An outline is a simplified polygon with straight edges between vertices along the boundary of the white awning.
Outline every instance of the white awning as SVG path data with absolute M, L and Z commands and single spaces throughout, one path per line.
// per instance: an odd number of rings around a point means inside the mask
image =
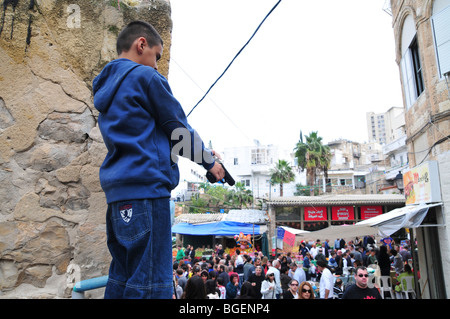
M 385 237 L 389 236 L 402 228 L 415 228 L 419 227 L 426 216 L 430 207 L 440 206 L 443 203 L 438 203 L 436 204 L 424 204 L 407 206 L 393 210 L 387 213 L 356 223 L 355 226 L 369 226 L 378 229 L 380 235 Z
M 378 236 L 378 229 L 375 228 L 368 225 L 363 225 L 359 226 L 355 225 L 330 226 L 326 228 L 316 231 L 301 233 L 296 236 L 300 237 L 303 240 L 312 240 L 314 241 L 318 239 L 322 240 L 329 239 L 331 242 L 338 238 L 343 238 L 346 240 L 353 239 L 356 237 L 362 237 L 368 235 Z
M 280 227 L 294 234 L 302 240 L 314 240 L 319 239 L 324 240 L 326 239 L 333 240 L 337 238 L 352 239 L 355 237 L 362 237 L 368 235 L 379 237 L 387 237 L 402 228 L 416 228 L 420 226 L 426 215 L 430 207 L 442 205 L 442 203 L 436 204 L 426 204 L 407 206 L 393 210 L 389 212 L 357 223 L 353 225 L 332 226 L 316 231 L 306 231 L 283 226 Z
M 278 226 L 280 227 L 284 229 L 284 230 L 296 235 L 307 233 L 311 233 L 309 231 L 298 229 L 293 228 L 286 226 Z

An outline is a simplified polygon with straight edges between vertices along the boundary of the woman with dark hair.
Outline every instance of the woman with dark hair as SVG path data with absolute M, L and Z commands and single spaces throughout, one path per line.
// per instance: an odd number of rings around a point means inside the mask
M 283 299 L 298 299 L 299 297 L 298 290 L 299 286 L 299 282 L 297 280 L 293 279 L 288 283 L 289 288 L 283 292 Z
M 269 268 L 269 269 L 266 274 L 266 279 L 262 282 L 261 287 L 262 300 L 263 299 L 276 299 L 276 284 L 274 278 L 274 273 L 273 268 Z
M 201 277 L 197 275 L 194 275 L 187 281 L 185 289 L 181 297 L 181 299 L 206 299 L 207 297 L 205 285 Z
M 236 298 L 238 293 L 239 277 L 236 273 L 232 273 L 230 276 L 230 280 L 226 286 L 226 299 L 234 299 Z
M 255 291 L 252 285 L 249 281 L 245 281 L 242 285 L 240 292 L 240 295 L 238 299 L 257 299 L 255 292 Z
M 309 281 L 311 277 L 310 270 L 311 265 L 310 261 L 311 257 L 310 253 L 307 251 L 306 250 L 303 260 L 303 268 L 305 272 L 307 281 L 308 279 Z
M 390 274 L 390 268 L 391 262 L 389 256 L 387 252 L 387 246 L 383 245 L 379 248 L 379 253 L 377 257 L 378 263 L 378 265 L 380 269 L 381 276 L 389 276 Z
M 305 281 L 301 283 L 298 291 L 299 295 L 298 299 L 315 299 L 315 295 L 313 289 L 313 288 L 309 282 Z
M 209 277 L 209 275 L 208 271 L 204 270 L 201 272 L 201 277 L 205 284 L 208 279 Z
M 217 286 L 217 283 L 215 279 L 208 279 L 205 284 L 207 297 L 209 299 L 219 299 L 220 292 Z

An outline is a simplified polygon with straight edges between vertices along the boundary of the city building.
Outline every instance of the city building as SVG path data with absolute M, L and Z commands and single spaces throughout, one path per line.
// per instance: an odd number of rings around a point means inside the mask
M 387 129 L 385 123 L 385 114 L 383 113 L 376 114 L 372 112 L 368 112 L 366 115 L 367 121 L 367 126 L 368 130 L 369 140 L 373 140 L 378 142 L 382 144 L 386 143 L 386 131 Z
M 186 201 L 190 200 L 192 195 L 199 192 L 199 187 L 201 183 L 207 182 L 206 174 L 206 170 L 201 166 L 187 159 L 182 157 L 178 157 L 178 165 L 180 173 L 180 179 L 179 183 L 176 188 L 172 192 L 172 198 L 178 201 Z
M 440 299 L 450 297 L 450 270 L 448 266 L 450 253 L 449 228 L 447 224 L 450 216 L 450 95 L 449 87 L 450 63 L 450 0 L 392 0 L 390 11 L 392 15 L 393 34 L 396 46 L 395 58 L 398 63 L 404 103 L 406 138 L 406 146 L 408 154 L 408 168 L 402 169 L 406 206 L 421 205 L 430 208 L 420 227 L 411 229 L 411 237 L 417 239 L 417 263 L 414 268 L 420 271 L 420 278 L 416 284 L 416 292 L 420 292 L 420 298 Z
M 385 187 L 380 189 L 381 192 L 388 193 L 394 191 L 394 192 L 398 191 L 394 181 L 399 172 L 408 167 L 408 154 L 406 144 L 405 115 L 402 108 L 401 111 L 395 117 L 391 117 L 389 133 L 387 143 L 383 145 L 382 151 L 387 163 L 385 174 L 385 179 L 389 184 Z
M 375 141 L 381 144 L 387 144 L 397 139 L 397 136 L 402 133 L 398 131 L 403 123 L 404 125 L 404 116 L 402 107 L 392 107 L 386 112 L 382 113 L 378 113 L 370 112 L 366 113 L 368 140 L 371 141 Z
M 362 143 L 341 139 L 328 143 L 332 155 L 331 164 L 326 177 L 322 174 L 318 183 L 323 193 L 342 194 L 382 194 L 400 193 L 395 183 L 395 179 L 399 172 L 408 166 L 408 157 L 406 143 L 405 118 L 403 108 L 392 107 L 385 112 L 376 114 L 370 111 L 366 114 L 369 141 Z
M 271 171 L 279 160 L 285 160 L 291 165 L 296 176 L 296 181 L 283 185 L 283 196 L 293 196 L 296 190 L 296 184 L 299 183 L 306 186 L 306 177 L 305 172 L 300 172 L 295 164 L 294 154 L 275 145 L 262 145 L 255 140 L 255 145 L 251 146 L 235 147 L 229 147 L 220 152 L 222 159 L 224 165 L 235 181 L 243 184 L 245 188 L 252 191 L 254 198 L 270 198 L 280 196 L 280 184 L 271 185 L 270 181 L 271 177 Z M 199 192 L 199 184 L 208 182 L 206 178 L 206 170 L 202 167 L 182 157 L 179 157 L 180 180 L 179 184 L 172 192 L 172 197 L 178 201 L 190 200 L 192 194 Z
M 386 167 L 386 162 L 382 150 L 382 145 L 374 140 L 363 143 L 356 142 L 343 139 L 338 139 L 327 144 L 330 148 L 330 152 L 332 156 L 330 166 L 327 172 L 327 179 L 322 172 L 317 182 L 322 193 L 343 194 L 377 194 L 384 183 L 384 174 Z
M 280 184 L 271 185 L 271 171 L 279 160 L 285 160 L 290 163 L 296 175 L 296 181 L 283 185 L 283 196 L 292 196 L 296 190 L 295 185 L 298 183 L 306 184 L 306 178 L 305 173 L 299 173 L 295 166 L 294 154 L 290 151 L 284 150 L 275 145 L 263 145 L 256 140 L 254 145 L 250 146 L 225 148 L 223 152 L 223 157 L 224 165 L 237 182 L 243 183 L 247 189 L 251 190 L 255 198 L 271 198 L 280 196 Z

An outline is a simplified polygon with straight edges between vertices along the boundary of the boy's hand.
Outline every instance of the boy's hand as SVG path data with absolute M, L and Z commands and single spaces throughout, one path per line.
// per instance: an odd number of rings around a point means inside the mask
M 216 179 L 216 181 L 220 181 L 220 180 L 224 179 L 225 175 L 225 170 L 224 170 L 222 165 L 217 162 L 215 162 L 213 167 L 208 171 L 213 174 Z
M 216 156 L 219 160 L 223 160 L 222 159 L 219 153 L 218 153 L 213 150 L 211 150 L 211 151 L 213 155 L 214 156 Z

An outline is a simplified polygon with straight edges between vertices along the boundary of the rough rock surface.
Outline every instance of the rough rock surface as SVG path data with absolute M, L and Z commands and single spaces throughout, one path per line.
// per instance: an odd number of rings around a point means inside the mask
M 163 37 L 165 50 L 158 70 L 167 77 L 171 38 L 170 4 L 168 0 L 125 0 L 91 1 L 45 0 L 29 1 L 21 0 L 13 11 L 12 3 L 6 8 L 0 34 L 0 196 L 0 298 L 69 298 L 73 280 L 87 279 L 107 274 L 110 258 L 106 245 L 105 224 L 106 201 L 98 179 L 98 171 L 106 152 L 97 124 L 97 112 L 93 106 L 92 81 L 106 63 L 116 58 L 115 40 L 118 33 L 126 23 L 137 19 L 151 22 Z M 87 293 L 88 297 L 101 297 L 102 290 Z

